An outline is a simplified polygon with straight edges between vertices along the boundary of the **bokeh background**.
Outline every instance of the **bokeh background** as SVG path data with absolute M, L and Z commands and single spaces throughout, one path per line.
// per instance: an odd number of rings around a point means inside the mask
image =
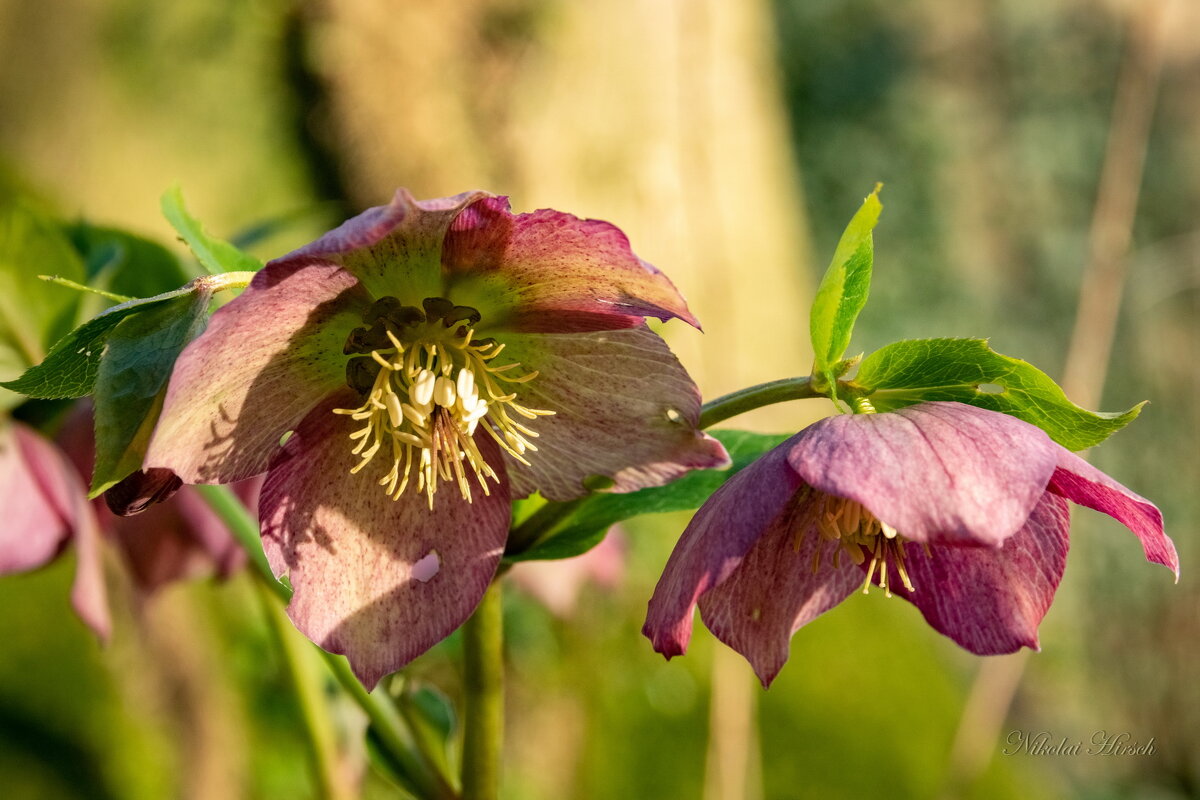
M 396 0 L 175 0 L 0 0 L 0 184 L 72 219 L 127 228 L 184 252 L 158 213 L 158 196 L 175 181 L 212 232 L 233 238 L 271 222 L 252 250 L 265 259 L 283 253 L 403 185 L 426 198 L 479 187 L 511 195 L 516 211 L 549 206 L 618 223 L 641 256 L 669 272 L 705 325 L 705 335 L 671 325 L 663 331 L 709 397 L 763 380 L 808 372 L 807 301 L 843 226 L 877 179 L 885 183 L 872 298 L 851 347 L 868 351 L 898 337 L 990 336 L 995 350 L 1028 359 L 1062 380 L 1078 403 L 1113 411 L 1150 399 L 1138 422 L 1090 455 L 1097 464 L 1161 505 L 1184 562 L 1181 583 L 1143 561 L 1135 539 L 1109 519 L 1078 511 L 1066 579 L 1043 626 L 1041 654 L 981 660 L 956 649 L 900 600 L 858 595 L 796 636 L 790 662 L 769 692 L 759 690 L 747 666 L 700 632 L 688 656 L 665 663 L 639 634 L 646 600 L 686 517 L 645 518 L 628 523 L 596 569 L 518 567 L 508 599 L 509 722 L 505 797 L 516 798 L 1147 798 L 1200 797 L 1200 700 L 1193 669 L 1200 652 L 1200 591 L 1197 582 L 1200 265 L 1200 7 L 1190 0 L 911 0 L 465 0 L 449 4 Z M 0 580 L 0 796 L 7 798 L 311 798 L 303 731 L 257 597 L 245 578 L 174 585 L 143 601 L 110 556 L 117 627 L 112 643 L 102 649 L 67 608 L 71 563 Z M 1155 742 L 1153 756 L 1004 755 L 1010 731 L 1044 732 L 1087 745 L 1097 730 Z M 832 409 L 810 400 L 757 412 L 735 423 L 769 432 L 794 431 Z M 408 679 L 458 691 L 454 638 L 413 664 Z M 348 741 L 362 728 L 355 708 L 332 697 Z M 392 785 L 369 771 L 362 780 L 366 797 L 395 796 Z

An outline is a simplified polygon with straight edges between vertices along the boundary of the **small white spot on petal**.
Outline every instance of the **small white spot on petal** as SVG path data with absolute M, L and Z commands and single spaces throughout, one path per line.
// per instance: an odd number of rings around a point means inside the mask
M 412 577 L 419 582 L 425 583 L 432 579 L 440 570 L 440 558 L 437 550 L 432 550 L 420 559 L 413 563 L 411 571 Z
M 668 420 L 673 423 L 677 423 L 681 421 L 682 417 L 681 413 L 676 408 L 668 408 L 665 413 Z

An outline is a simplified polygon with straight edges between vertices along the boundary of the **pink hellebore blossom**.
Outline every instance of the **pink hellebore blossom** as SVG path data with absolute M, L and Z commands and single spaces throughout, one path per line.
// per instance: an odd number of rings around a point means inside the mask
M 1010 416 L 952 402 L 927 402 L 888 413 L 838 416 L 824 419 L 797 434 L 730 479 L 700 509 L 675 548 L 651 600 L 644 632 L 667 658 L 684 653 L 691 634 L 693 608 L 698 604 L 708 629 L 747 658 L 767 686 L 786 662 L 791 634 L 862 587 L 874 583 L 913 602 L 932 627 L 979 655 L 1011 653 L 1023 646 L 1038 648 L 1037 628 L 1050 605 L 1064 569 L 1068 548 L 1069 500 L 1115 517 L 1139 538 L 1147 559 L 1178 572 L 1178 557 L 1156 507 L 1053 441 L 1039 428 Z
M 0 526 L 0 575 L 36 569 L 54 560 L 70 542 L 74 544 L 76 553 L 76 575 L 71 593 L 71 603 L 79 617 L 102 639 L 107 639 L 112 629 L 104 578 L 98 525 L 81 480 L 66 456 L 57 447 L 21 423 L 0 419 L 0 508 L 4 509 L 5 518 Z
M 389 205 L 368 210 L 312 243 L 265 266 L 242 295 L 216 312 L 206 332 L 187 347 L 177 362 L 145 465 L 170 469 L 187 482 L 231 482 L 267 471 L 259 507 L 264 547 L 275 573 L 288 576 L 295 591 L 288 613 L 300 629 L 325 649 L 347 655 L 359 677 L 370 686 L 457 629 L 477 605 L 502 556 L 510 520 L 510 500 L 538 490 L 553 501 L 573 498 L 598 485 L 625 492 L 666 482 L 688 470 L 727 463 L 723 447 L 696 429 L 700 403 L 697 388 L 644 317 L 695 322 L 678 292 L 658 270 L 634 256 L 624 235 L 612 225 L 548 210 L 513 216 L 506 199 L 476 192 L 419 203 L 402 189 Z

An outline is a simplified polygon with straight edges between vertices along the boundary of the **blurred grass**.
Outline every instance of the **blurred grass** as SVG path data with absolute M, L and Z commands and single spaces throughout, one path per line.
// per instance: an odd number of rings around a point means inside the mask
M 877 179 L 886 182 L 872 298 L 851 347 L 867 351 L 898 337 L 991 335 L 994 347 L 1060 375 L 1072 325 L 1129 4 L 1080 0 L 889 4 L 878 0 L 577 6 L 558 0 L 473 0 L 443 13 L 404 3 L 291 4 L 278 0 L 168 3 L 2 0 L 0 13 L 0 166 L 65 213 L 169 240 L 157 196 L 179 180 L 196 215 L 221 236 L 306 208 L 363 207 L 403 183 L 428 196 L 478 186 L 513 193 L 518 210 L 549 205 L 612 220 L 690 296 L 709 336 L 666 329 L 708 395 L 806 369 L 804 298 L 859 200 Z M 1042 730 L 1085 741 L 1098 728 L 1157 739 L 1159 753 L 1138 759 L 1001 756 L 998 747 L 965 798 L 1200 796 L 1200 700 L 1191 677 L 1200 638 L 1200 598 L 1186 571 L 1196 558 L 1200 372 L 1195 368 L 1200 272 L 1200 52 L 1185 8 L 1165 65 L 1129 262 L 1131 276 L 1102 405 L 1109 410 L 1152 399 L 1139 422 L 1093 453 L 1096 463 L 1161 505 L 1185 563 L 1180 586 L 1144 563 L 1132 536 L 1088 511 L 1076 515 L 1071 564 L 1005 729 Z M 66 609 L 69 564 L 0 582 L 0 785 L 5 797 L 310 797 L 299 726 L 251 595 L 241 586 L 188 585 L 134 609 L 123 594 L 116 644 L 102 652 Z M 514 592 L 510 600 L 510 798 L 700 797 L 704 790 L 713 640 L 702 630 L 687 657 L 664 663 L 637 633 L 653 583 L 686 519 L 675 516 L 634 523 L 626 583 L 615 593 L 589 588 L 574 617 L 562 621 Z M 875 594 L 852 599 L 796 636 L 789 665 L 760 703 L 762 798 L 934 797 L 943 790 L 949 749 L 977 662 L 928 629 L 910 606 Z M 337 221 L 333 210 L 308 216 L 255 245 L 257 255 L 276 256 Z M 455 690 L 454 639 L 415 663 L 412 673 Z M 772 430 L 796 429 L 823 411 L 813 403 L 782 408 L 754 421 Z M 380 778 L 367 778 L 367 796 L 389 796 Z

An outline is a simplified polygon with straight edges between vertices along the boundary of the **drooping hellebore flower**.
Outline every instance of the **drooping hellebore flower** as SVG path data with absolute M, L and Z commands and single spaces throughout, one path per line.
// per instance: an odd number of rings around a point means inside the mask
M 507 538 L 511 499 L 539 490 L 550 500 L 567 500 L 599 485 L 623 492 L 668 481 L 688 469 L 722 465 L 728 460 L 720 444 L 697 430 L 698 389 L 644 318 L 695 320 L 666 276 L 634 255 L 624 235 L 612 225 L 548 210 L 512 215 L 506 199 L 478 192 L 419 203 L 402 189 L 389 205 L 368 210 L 311 244 L 266 265 L 244 293 L 215 313 L 207 331 L 186 348 L 176 365 L 145 466 L 171 469 L 186 482 L 230 482 L 267 471 L 259 506 L 265 551 L 276 574 L 288 576 L 295 592 L 288 613 L 303 632 L 327 650 L 346 654 L 363 683 L 372 685 L 445 637 L 470 615 L 493 576 Z
M 80 478 L 65 455 L 49 441 L 19 422 L 0 419 L 0 508 L 4 509 L 5 518 L 0 525 L 0 575 L 23 572 L 42 567 L 56 558 L 73 542 L 76 555 L 76 573 L 71 592 L 71 603 L 80 619 L 104 641 L 111 633 L 111 623 L 104 577 L 98 524 Z
M 1062 576 L 1069 544 L 1068 500 L 1108 514 L 1129 528 L 1140 540 L 1147 559 L 1178 572 L 1178 558 L 1156 507 L 1053 441 L 1040 428 L 1007 415 L 953 402 L 927 402 L 887 413 L 837 416 L 816 422 L 735 475 L 701 507 L 677 544 L 650 602 L 644 632 L 667 658 L 683 653 L 690 639 L 693 610 L 698 603 L 705 624 L 718 638 L 746 657 L 767 686 L 786 662 L 791 634 L 856 591 L 873 583 L 914 603 L 931 626 L 974 654 L 988 655 L 1038 647 L 1037 630 Z

